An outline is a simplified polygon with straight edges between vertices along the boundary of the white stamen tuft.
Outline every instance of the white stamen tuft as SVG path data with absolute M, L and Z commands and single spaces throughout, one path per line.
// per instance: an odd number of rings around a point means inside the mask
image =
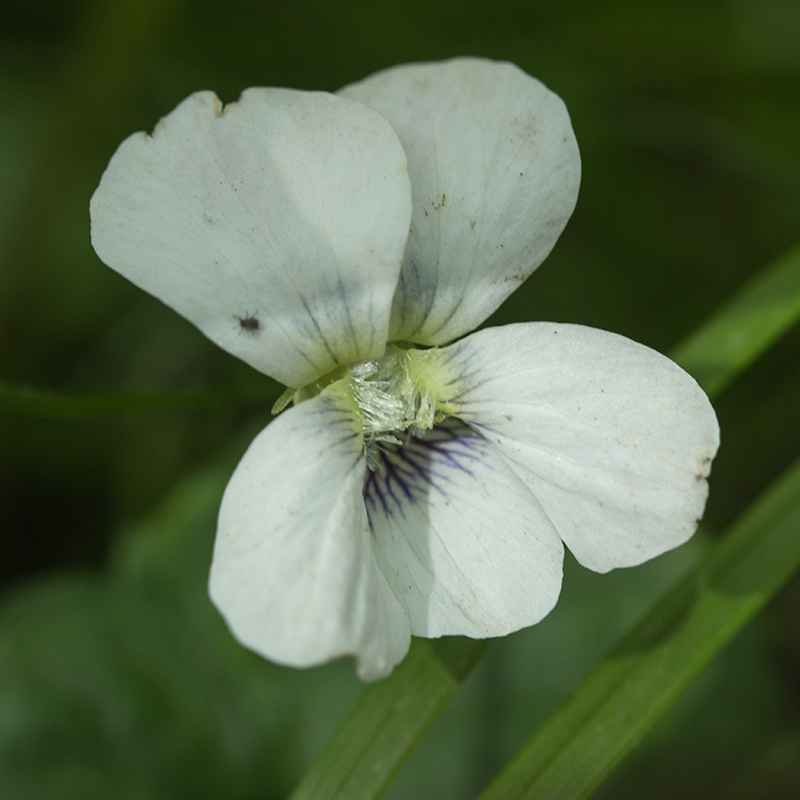
M 381 360 L 352 363 L 348 367 L 350 383 L 357 403 L 364 436 L 364 446 L 368 464 L 374 472 L 377 465 L 375 450 L 387 445 L 401 445 L 406 437 L 401 435 L 410 428 L 429 429 L 447 415 L 447 401 L 441 396 L 444 379 L 437 361 L 438 350 L 401 349 L 390 345 Z

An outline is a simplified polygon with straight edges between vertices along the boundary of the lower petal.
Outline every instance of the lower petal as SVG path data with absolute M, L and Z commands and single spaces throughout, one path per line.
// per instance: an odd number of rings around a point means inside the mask
M 408 610 L 414 635 L 433 637 L 458 634 L 478 638 L 503 635 L 538 622 L 552 609 L 560 592 L 563 549 L 557 533 L 530 491 L 480 436 L 459 422 L 447 421 L 399 446 L 384 449 L 378 456 L 378 468 L 366 479 L 365 496 L 378 562 L 394 592 Z
M 719 444 L 719 429 L 712 406 L 696 382 L 667 357 L 618 335 L 581 326 L 546 323 L 525 323 L 482 330 L 445 349 L 448 369 L 463 376 L 453 388 L 454 413 L 484 435 L 532 490 L 570 550 L 583 565 L 600 572 L 643 562 L 686 541 L 696 529 L 703 512 L 708 490 L 706 479 Z
M 317 665 L 345 655 L 355 656 L 359 676 L 366 681 L 387 676 L 407 652 L 410 642 L 410 623 L 376 563 L 363 496 L 365 465 L 361 435 L 347 404 L 335 396 L 332 389 L 282 413 L 256 438 L 236 469 L 223 497 L 210 577 L 210 595 L 236 637 L 245 646 L 278 663 L 299 667 Z

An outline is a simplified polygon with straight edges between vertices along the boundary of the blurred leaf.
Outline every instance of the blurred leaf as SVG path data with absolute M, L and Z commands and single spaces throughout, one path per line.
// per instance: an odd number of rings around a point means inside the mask
M 460 637 L 450 637 L 433 642 L 415 638 L 409 653 L 388 680 L 371 685 L 363 694 L 324 752 L 316 761 L 292 795 L 292 800 L 321 800 L 326 797 L 342 800 L 357 800 L 376 797 L 382 793 L 399 767 L 446 704 L 488 646 L 488 641 L 476 641 Z
M 13 413 L 40 418 L 60 420 L 96 419 L 130 413 L 157 412 L 177 409 L 184 410 L 215 407 L 240 401 L 266 404 L 276 396 L 276 384 L 268 379 L 248 386 L 226 389 L 207 387 L 179 390 L 139 392 L 131 391 L 87 392 L 70 394 L 46 391 L 0 381 L 0 407 Z
M 207 602 L 206 587 L 215 527 L 214 522 L 229 474 L 225 466 L 200 471 L 174 488 L 167 500 L 145 519 L 121 534 L 111 555 L 110 574 L 120 582 L 167 591 L 176 596 Z
M 710 396 L 716 396 L 778 339 L 800 320 L 800 246 L 786 254 L 757 275 L 705 324 L 671 354 L 675 361 L 692 374 Z
M 116 553 L 112 572 L 104 578 L 65 576 L 30 585 L 6 598 L 0 616 L 0 797 L 10 800 L 59 800 L 260 798 L 284 797 L 296 770 L 298 721 L 292 718 L 299 699 L 293 687 L 269 679 L 281 671 L 237 645 L 208 600 L 205 589 L 217 508 L 228 473 L 221 469 L 202 474 L 178 487 L 168 502 L 143 524 L 128 532 Z
M 481 796 L 481 800 L 514 800 L 544 797 L 555 800 L 587 797 L 672 704 L 691 681 L 748 620 L 753 617 L 800 565 L 800 461 L 750 509 L 691 575 L 665 597 L 635 630 L 591 673 L 568 702 L 538 732 L 504 771 Z
M 24 800 L 108 800 L 112 798 L 203 798 L 247 796 L 248 783 L 280 787 L 280 765 L 269 761 L 270 750 L 280 753 L 279 732 L 273 728 L 280 699 L 255 692 L 227 662 L 230 656 L 209 639 L 200 625 L 179 612 L 162 595 L 104 581 L 67 577 L 32 587 L 9 603 L 3 612 L 0 639 L 0 797 Z M 260 776 L 252 768 L 261 761 Z

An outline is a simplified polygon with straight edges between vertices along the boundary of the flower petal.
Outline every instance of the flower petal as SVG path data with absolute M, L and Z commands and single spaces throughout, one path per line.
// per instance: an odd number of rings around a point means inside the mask
M 599 572 L 640 563 L 682 543 L 694 533 L 704 509 L 708 489 L 706 479 L 719 444 L 719 427 L 709 400 L 691 377 L 663 355 L 618 335 L 581 326 L 544 323 L 525 323 L 482 330 L 447 348 L 447 369 L 463 375 L 453 400 L 455 414 L 482 433 L 502 454 L 533 491 L 570 550 L 583 565 Z
M 200 328 L 215 343 L 286 385 L 300 387 L 348 361 L 381 357 L 386 342 L 392 298 L 398 278 L 411 213 L 410 188 L 404 152 L 390 125 L 378 112 L 335 95 L 255 87 L 224 108 L 212 91 L 191 95 L 157 125 L 152 136 L 138 132 L 123 142 L 113 157 L 91 201 L 92 243 L 101 259 L 137 285 L 164 301 Z
M 465 425 L 451 420 L 380 454 L 380 468 L 368 476 L 365 496 L 379 564 L 396 596 L 404 603 L 411 618 L 412 634 L 429 637 L 458 634 L 479 638 L 503 635 L 538 622 L 552 609 L 560 592 L 563 549 L 559 537 L 530 491 L 481 437 Z
M 580 180 L 580 157 L 567 110 L 558 96 L 514 65 L 473 58 L 460 58 L 448 62 L 406 65 L 386 70 L 341 90 L 341 94 L 366 103 L 385 114 L 400 137 L 408 157 L 414 204 L 412 227 L 392 315 L 390 338 L 430 344 L 444 344 L 479 326 L 548 255 L 574 209 Z
M 348 654 L 356 657 L 359 677 L 370 681 L 388 675 L 407 652 L 410 642 L 410 623 L 376 563 L 362 493 L 365 468 L 361 437 L 350 408 L 326 392 L 282 413 L 255 440 L 240 463 L 225 492 L 220 512 L 210 579 L 210 595 L 236 637 L 249 648 L 278 663 L 299 667 L 316 665 Z

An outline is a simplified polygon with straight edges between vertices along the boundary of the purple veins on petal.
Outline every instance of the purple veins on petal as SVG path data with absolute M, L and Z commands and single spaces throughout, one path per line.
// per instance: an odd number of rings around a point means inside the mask
M 402 445 L 382 445 L 375 454 L 376 469 L 368 472 L 364 488 L 364 497 L 370 524 L 374 514 L 381 513 L 387 517 L 405 517 L 404 506 L 426 501 L 432 490 L 443 496 L 448 495 L 448 485 L 452 479 L 446 474 L 454 469 L 472 476 L 471 464 L 479 457 L 483 438 L 464 424 L 453 420 L 446 420 L 429 430 L 414 429 Z

